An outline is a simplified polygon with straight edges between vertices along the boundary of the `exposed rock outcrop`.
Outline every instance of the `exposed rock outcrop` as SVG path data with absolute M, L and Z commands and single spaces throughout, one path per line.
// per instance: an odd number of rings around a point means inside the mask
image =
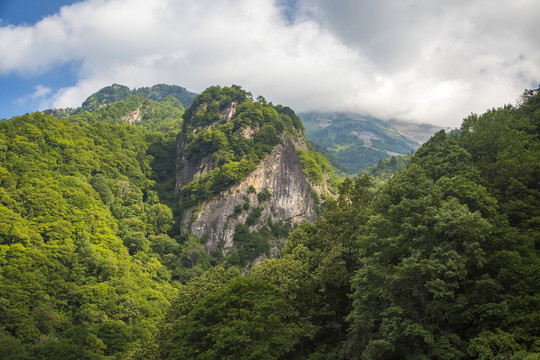
M 251 207 L 261 206 L 263 210 L 260 219 L 269 219 L 273 222 L 286 221 L 296 225 L 305 220 L 314 220 L 315 214 L 309 185 L 303 172 L 294 144 L 288 137 L 284 136 L 283 143 L 276 146 L 271 153 L 266 156 L 248 178 L 212 199 L 199 206 L 197 210 L 190 209 L 183 214 L 182 221 L 182 231 L 188 231 L 198 237 L 206 236 L 205 248 L 209 252 L 215 251 L 220 244 L 225 254 L 232 249 L 235 226 L 240 223 L 245 223 L 248 214 L 245 210 L 240 215 L 234 216 L 235 207 L 243 205 L 247 200 Z M 189 175 L 194 174 L 195 178 L 202 171 L 200 167 L 196 169 L 186 163 L 183 179 L 187 179 Z M 270 194 L 270 199 L 259 202 L 257 195 L 266 188 Z
M 180 232 L 185 235 L 190 234 L 204 240 L 207 252 L 214 253 L 217 249 L 224 255 L 230 255 L 237 265 L 252 264 L 262 257 L 273 255 L 292 228 L 304 220 L 315 220 L 320 200 L 314 193 L 328 195 L 328 177 L 323 176 L 329 165 L 319 165 L 320 159 L 306 143 L 302 123 L 292 109 L 279 105 L 275 106 L 259 98 L 254 102 L 251 94 L 236 86 L 230 88 L 211 87 L 199 95 L 185 112 L 182 132 L 178 145 L 176 188 L 181 207 Z
M 136 110 L 129 112 L 121 118 L 123 122 L 131 125 L 137 122 L 140 122 L 142 118 L 142 114 L 141 109 L 139 106 Z

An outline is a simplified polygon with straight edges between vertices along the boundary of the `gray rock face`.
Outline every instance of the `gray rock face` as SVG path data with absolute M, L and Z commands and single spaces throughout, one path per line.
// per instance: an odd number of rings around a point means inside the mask
M 235 207 L 241 206 L 248 201 L 251 208 L 258 206 L 263 207 L 259 222 L 265 223 L 269 217 L 273 222 L 282 221 L 297 224 L 305 220 L 314 220 L 315 214 L 309 185 L 303 172 L 294 144 L 288 137 L 284 135 L 282 144 L 276 145 L 271 153 L 266 156 L 255 170 L 247 178 L 194 209 L 190 209 L 184 212 L 181 223 L 181 232 L 190 232 L 198 237 L 207 236 L 205 247 L 208 252 L 213 252 L 221 244 L 224 255 L 233 248 L 233 238 L 236 224 L 245 223 L 249 212 L 243 211 L 238 215 L 234 215 Z M 197 165 L 191 164 L 183 159 L 177 178 L 177 189 L 185 185 L 213 167 L 204 160 Z M 271 193 L 270 198 L 260 203 L 256 195 L 266 188 Z M 257 224 L 252 226 L 251 231 L 263 225 Z M 249 190 L 255 189 L 256 193 Z

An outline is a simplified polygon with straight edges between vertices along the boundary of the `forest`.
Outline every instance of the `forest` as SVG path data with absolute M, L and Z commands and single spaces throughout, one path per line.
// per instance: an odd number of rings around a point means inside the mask
M 539 359 L 540 351 L 540 89 L 525 91 L 517 105 L 507 105 L 465 118 L 459 128 L 448 133 L 440 130 L 411 156 L 383 161 L 357 178 L 340 182 L 336 199 L 328 199 L 320 218 L 313 223 L 305 222 L 291 231 L 279 255 L 248 267 L 246 263 L 213 256 L 205 251 L 200 238 L 178 235 L 175 220 L 182 208 L 174 194 L 178 138 L 189 134 L 180 117 L 192 116 L 196 104 L 216 100 L 207 113 L 219 116 L 222 102 L 243 101 L 244 113 L 236 122 L 257 122 L 264 117 L 267 130 L 255 149 L 245 149 L 255 164 L 277 140 L 276 133 L 302 128 L 292 110 L 259 100 L 244 101 L 245 92 L 213 88 L 195 98 L 187 110 L 176 97 L 148 99 L 143 91 L 94 109 L 75 111 L 61 118 L 41 113 L 28 114 L 0 122 L 0 359 L 483 359 Z M 223 150 L 218 160 L 237 156 L 237 147 L 228 147 L 227 131 L 218 128 L 201 135 L 188 156 L 203 156 L 208 144 Z M 310 152 L 298 154 L 315 180 L 327 163 Z M 122 117 L 135 109 L 144 109 L 138 124 L 126 124 Z

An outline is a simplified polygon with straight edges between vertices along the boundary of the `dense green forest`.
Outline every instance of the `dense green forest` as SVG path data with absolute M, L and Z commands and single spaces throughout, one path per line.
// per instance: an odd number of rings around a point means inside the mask
M 115 84 L 92 95 L 78 109 L 58 109 L 15 117 L 0 124 L 0 358 L 41 359 L 95 359 L 118 358 L 148 341 L 181 284 L 221 262 L 240 265 L 269 250 L 268 240 L 275 237 L 284 238 L 292 228 L 282 222 L 266 224 L 260 231 L 251 232 L 247 229 L 256 218 L 258 208 L 249 209 L 247 203 L 240 212 L 249 210 L 248 225 L 239 228 L 235 237 L 239 249 L 232 256 L 215 258 L 206 253 L 201 240 L 189 235 L 181 236 L 176 221 L 182 209 L 216 194 L 246 176 L 272 147 L 281 141 L 279 135 L 284 132 L 294 136 L 302 136 L 303 126 L 291 108 L 269 104 L 261 97 L 254 102 L 249 93 L 237 87 L 227 88 L 213 87 L 202 93 L 186 113 L 176 91 L 184 88 L 162 85 L 130 91 L 127 87 Z M 193 203 L 187 195 L 180 204 L 175 194 L 178 141 L 182 128 L 194 141 L 185 150 L 190 158 L 200 158 L 211 154 L 220 166 L 211 175 L 217 176 L 203 178 L 179 194 L 197 194 Z M 220 118 L 220 102 L 227 107 L 233 100 L 238 106 L 235 119 L 203 132 L 196 139 L 184 121 L 191 126 Z M 325 159 L 309 151 L 304 154 L 306 172 L 316 184 L 322 177 L 321 169 L 331 169 Z M 260 129 L 251 140 L 237 136 L 237 131 L 248 126 Z M 209 193 L 192 190 L 197 183 L 211 184 L 214 179 L 218 188 Z M 272 195 L 263 191 L 256 195 L 260 202 Z
M 147 341 L 177 291 L 178 284 L 212 266 L 211 259 L 197 239 L 180 239 L 173 230 L 173 208 L 177 207 L 174 195 L 177 139 L 184 107 L 176 98 L 167 97 L 158 102 L 134 94 L 92 112 L 79 111 L 62 119 L 39 113 L 29 114 L 0 122 L 0 359 L 97 359 L 114 358 Z M 123 124 L 122 116 L 139 107 L 144 114 L 136 125 Z
M 410 161 L 412 155 L 403 155 L 399 156 L 393 156 L 389 158 L 383 159 L 379 159 L 378 163 L 363 170 L 357 175 L 361 176 L 368 176 L 371 180 L 375 188 L 378 188 L 382 186 L 394 175 L 405 168 Z
M 540 355 L 540 240 L 540 138 L 540 92 L 526 91 L 519 107 L 508 106 L 465 118 L 461 128 L 448 134 L 442 130 L 419 149 L 406 167 L 375 193 L 368 177 L 344 181 L 340 186 L 339 199 L 329 203 L 323 217 L 314 224 L 305 223 L 291 233 L 278 258 L 264 261 L 242 276 L 237 269 L 219 266 L 183 285 L 152 341 L 144 349 L 132 354 L 137 359 L 453 359 L 537 359 Z
M 526 90 L 518 106 L 507 106 L 467 117 L 458 130 L 437 133 L 409 159 L 393 158 L 370 170 L 372 176 L 389 177 L 385 169 L 407 166 L 378 187 L 368 176 L 341 182 L 337 199 L 328 201 L 324 215 L 314 223 L 305 222 L 291 232 L 279 255 L 246 269 L 208 255 L 198 238 L 178 236 L 175 219 L 182 209 L 174 195 L 178 136 L 189 136 L 180 116 L 206 121 L 222 111 L 221 100 L 201 112 L 196 107 L 216 94 L 228 96 L 224 104 L 246 94 L 237 88 L 211 89 L 185 110 L 178 97 L 150 97 L 151 92 L 126 93 L 111 101 L 105 91 L 95 108 L 53 113 L 60 118 L 38 112 L 0 122 L 0 359 L 476 359 L 539 359 L 540 351 L 540 90 Z M 282 132 L 302 129 L 292 109 L 270 105 L 262 98 L 245 102 L 243 115 L 236 122 L 257 123 L 266 129 L 252 149 L 232 142 L 234 132 L 216 128 L 193 139 L 189 157 L 205 156 L 206 142 L 217 147 L 216 162 L 257 162 Z M 315 179 L 326 164 L 315 153 L 306 152 L 303 169 Z

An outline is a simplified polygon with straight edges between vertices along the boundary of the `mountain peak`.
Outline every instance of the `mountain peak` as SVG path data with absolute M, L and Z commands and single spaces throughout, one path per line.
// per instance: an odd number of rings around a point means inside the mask
M 151 87 L 143 87 L 131 90 L 126 85 L 114 84 L 103 88 L 88 97 L 82 104 L 82 109 L 91 112 L 96 110 L 104 106 L 109 105 L 122 100 L 126 98 L 130 95 L 139 95 L 144 98 L 156 101 L 161 101 L 169 96 L 172 96 L 181 101 L 184 107 L 188 107 L 192 102 L 196 95 L 182 87 L 177 85 L 157 84 Z
M 114 84 L 101 89 L 95 93 L 91 95 L 83 102 L 82 107 L 83 109 L 91 112 L 96 110 L 101 107 L 124 99 L 131 94 L 130 89 L 126 86 L 114 83 Z
M 242 266 L 278 245 L 282 233 L 271 234 L 270 229 L 278 223 L 291 227 L 305 220 L 313 220 L 317 213 L 315 197 L 327 195 L 327 180 L 332 176 L 330 167 L 316 162 L 325 162 L 324 158 L 314 156 L 313 150 L 307 145 L 300 120 L 292 110 L 283 106 L 275 106 L 260 97 L 255 101 L 249 93 L 234 85 L 230 87 L 211 87 L 196 97 L 184 114 L 183 130 L 178 145 L 180 150 L 177 177 L 177 188 L 182 209 L 182 232 L 206 239 L 205 246 L 208 252 L 220 252 L 224 255 L 231 254 L 232 262 Z M 315 177 L 313 168 L 325 168 L 325 174 Z M 258 248 L 245 255 L 246 246 L 254 246 Z M 251 240 L 256 241 L 258 245 L 247 245 Z

